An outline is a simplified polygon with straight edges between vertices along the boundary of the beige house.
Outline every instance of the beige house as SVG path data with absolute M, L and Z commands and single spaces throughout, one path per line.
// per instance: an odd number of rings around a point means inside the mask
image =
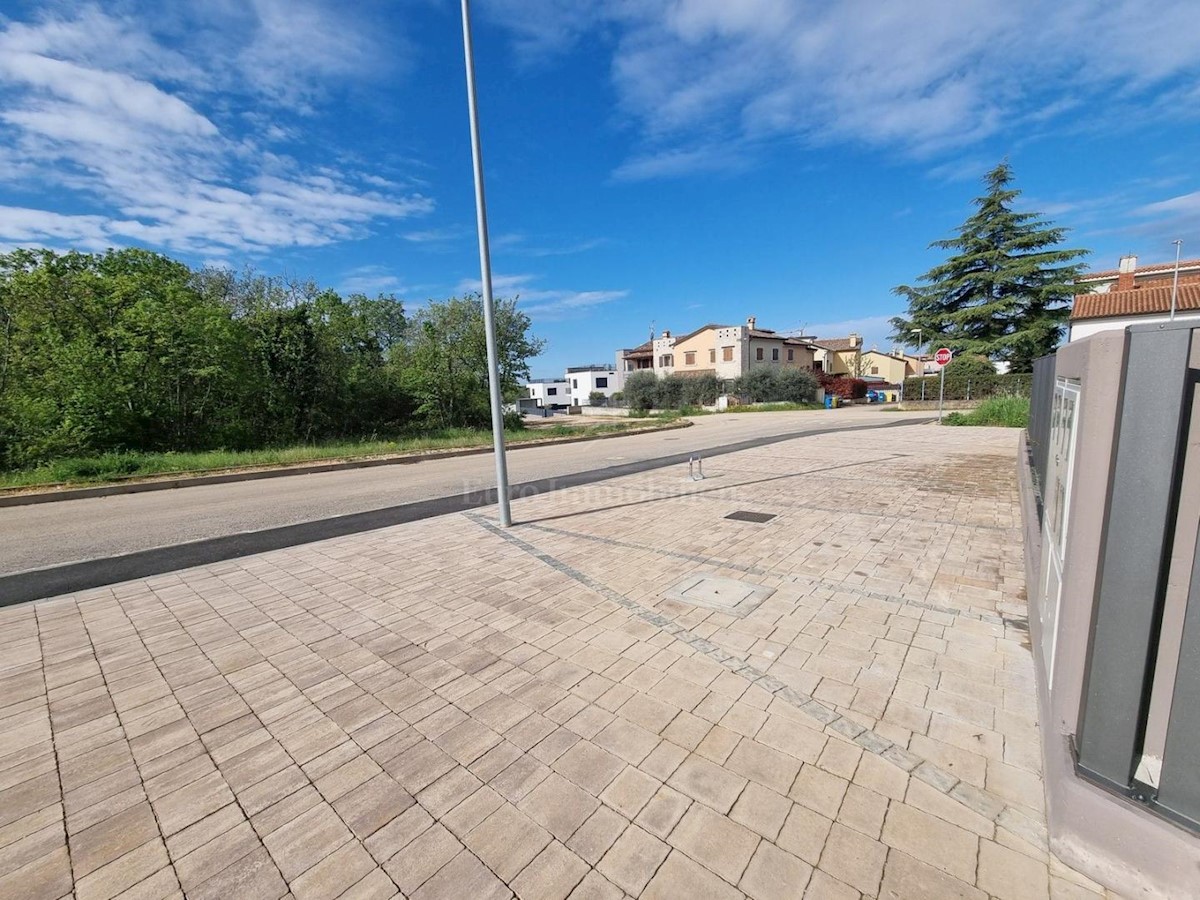
M 652 370 L 660 377 L 668 374 L 697 375 L 712 374 L 722 380 L 731 380 L 759 366 L 788 366 L 813 370 L 815 349 L 808 341 L 757 327 L 755 317 L 749 317 L 745 325 L 725 325 L 710 323 L 682 336 L 675 336 L 669 331 L 636 347 L 617 351 L 617 373 L 621 385 L 630 373 L 641 370 Z
M 860 353 L 858 377 L 869 379 L 880 378 L 888 384 L 898 384 L 908 377 L 920 375 L 922 363 L 918 357 L 909 356 L 894 348 L 889 354 L 874 348 Z
M 832 376 L 841 375 L 852 375 L 856 373 L 859 365 L 859 358 L 862 352 L 862 337 L 856 333 L 851 333 L 847 338 L 817 338 L 812 341 L 814 348 L 814 369 Z

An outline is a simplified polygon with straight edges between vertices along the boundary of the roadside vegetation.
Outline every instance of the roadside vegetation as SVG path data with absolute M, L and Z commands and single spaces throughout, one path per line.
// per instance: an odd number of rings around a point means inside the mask
M 492 435 L 489 429 L 438 429 L 428 433 L 386 440 L 378 439 L 239 451 L 153 452 L 128 451 L 62 458 L 36 467 L 0 472 L 0 489 L 72 484 L 90 484 L 166 475 L 192 475 L 248 468 L 268 468 L 326 461 L 374 458 L 419 452 L 491 446 Z M 655 425 L 660 417 L 647 422 L 623 421 L 590 425 L 560 425 L 506 428 L 506 443 L 513 445 L 566 437 L 589 437 L 620 433 Z M 660 418 L 663 424 L 675 421 L 679 416 Z
M 378 435 L 435 443 L 490 426 L 482 305 L 477 295 L 430 301 L 412 314 L 392 295 L 343 294 L 310 282 L 214 268 L 195 270 L 166 256 L 135 248 L 93 254 L 26 249 L 0 255 L 0 473 L 39 471 L 143 471 L 145 459 L 193 470 L 186 458 L 223 460 L 325 452 L 312 448 L 360 446 Z M 512 402 L 544 342 L 530 334 L 530 320 L 512 300 L 498 300 L 496 315 L 502 395 Z
M 1030 408 L 1030 401 L 1028 397 L 1007 396 L 990 398 L 982 402 L 978 408 L 967 412 L 951 412 L 944 416 L 942 424 L 954 426 L 982 426 L 1024 428 L 1028 427 Z
M 816 398 L 818 383 L 813 374 L 803 369 L 764 366 L 754 369 L 724 386 L 713 373 L 694 376 L 672 374 L 661 378 L 648 371 L 632 373 L 627 377 L 620 401 L 629 407 L 631 415 L 644 415 L 646 411 L 652 409 L 697 415 L 706 413 L 702 406 L 711 406 L 725 390 L 745 403 L 813 404 Z

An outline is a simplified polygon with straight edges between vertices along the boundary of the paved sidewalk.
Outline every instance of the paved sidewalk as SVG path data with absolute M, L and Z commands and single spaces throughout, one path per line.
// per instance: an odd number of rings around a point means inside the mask
M 501 531 L 488 513 L 449 516 L 0 610 L 0 898 L 280 898 L 520 898 L 1093 897 L 1104 891 L 1047 854 L 1015 478 L 1015 431 L 916 426 L 806 438 L 712 459 L 696 482 L 680 466 L 515 502 L 516 528 Z M 774 515 L 765 523 L 725 519 L 737 511 Z

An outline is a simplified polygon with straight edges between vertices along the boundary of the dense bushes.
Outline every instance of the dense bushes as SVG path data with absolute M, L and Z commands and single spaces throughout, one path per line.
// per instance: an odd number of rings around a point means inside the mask
M 624 404 L 635 410 L 660 409 L 679 409 L 690 406 L 713 405 L 720 392 L 720 385 L 714 374 L 695 376 L 671 375 L 660 378 L 650 370 L 631 373 L 626 380 L 622 396 Z
M 635 410 L 658 409 L 664 410 L 713 405 L 722 391 L 722 385 L 715 375 L 710 373 L 696 376 L 674 374 L 659 378 L 651 370 L 631 373 L 626 380 L 623 395 L 624 404 Z M 728 391 L 745 403 L 772 402 L 806 403 L 815 401 L 818 386 L 815 377 L 807 370 L 778 367 L 760 367 L 734 380 L 728 387 Z
M 844 400 L 853 400 L 865 398 L 868 390 L 867 382 L 862 379 L 853 377 L 840 375 L 836 376 L 822 375 L 819 382 L 827 395 L 836 396 Z
M 21 468 L 68 455 L 82 456 L 124 451 L 240 449 L 400 432 L 419 428 L 484 426 L 490 421 L 481 305 L 475 297 L 431 303 L 410 320 L 395 297 L 343 296 L 314 284 L 208 269 L 197 272 L 162 255 L 131 249 L 94 254 L 17 251 L 0 257 L 0 468 Z M 503 391 L 511 400 L 542 344 L 528 336 L 529 320 L 509 301 L 500 301 L 497 312 Z
M 968 412 L 951 412 L 944 417 L 944 424 L 949 425 L 1028 428 L 1031 401 L 1028 397 L 1012 396 L 997 396 L 986 400 L 977 408 Z

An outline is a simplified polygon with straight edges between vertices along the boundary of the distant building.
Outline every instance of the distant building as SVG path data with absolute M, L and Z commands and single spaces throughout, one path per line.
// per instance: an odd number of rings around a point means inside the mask
M 852 332 L 847 338 L 812 338 L 814 349 L 814 370 L 833 376 L 840 375 L 853 375 L 857 373 L 863 344 L 861 336 Z
M 905 378 L 922 375 L 922 360 L 918 357 L 909 356 L 895 347 L 889 354 L 874 348 L 861 353 L 859 375 L 866 380 L 880 380 L 888 384 L 900 384 Z
M 1083 291 L 1074 297 L 1069 323 L 1069 341 L 1075 341 L 1101 331 L 1125 329 L 1128 325 L 1168 321 L 1175 268 L 1174 262 L 1138 267 L 1136 255 L 1121 257 L 1118 269 L 1089 273 L 1078 279 L 1076 283 Z M 1176 319 L 1200 319 L 1200 259 L 1180 261 L 1176 310 Z
M 563 408 L 571 404 L 571 397 L 570 384 L 567 380 L 559 378 L 543 378 L 541 379 L 531 379 L 525 386 L 528 398 L 536 401 L 537 406 L 541 408 Z
M 769 329 L 758 328 L 755 317 L 751 316 L 744 325 L 727 325 L 709 323 L 677 338 L 668 330 L 638 346 L 617 351 L 616 368 L 621 387 L 631 373 L 648 369 L 661 377 L 669 374 L 698 375 L 711 374 L 722 380 L 730 380 L 761 366 L 788 366 L 812 370 L 815 349 L 807 339 L 781 334 Z
M 571 397 L 574 405 L 585 406 L 592 405 L 590 397 L 594 393 L 599 393 L 610 399 L 618 390 L 618 371 L 613 367 L 602 364 L 567 368 L 565 377 L 569 383 Z

